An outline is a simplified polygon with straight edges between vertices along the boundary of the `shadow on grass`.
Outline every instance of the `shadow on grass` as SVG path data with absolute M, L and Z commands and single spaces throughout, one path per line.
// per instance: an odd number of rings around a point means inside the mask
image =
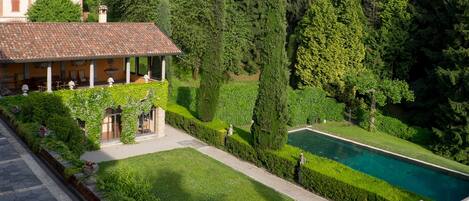
M 186 108 L 194 117 L 197 117 L 198 116 L 196 111 L 195 110 L 192 105 L 193 105 L 195 100 L 194 99 L 193 93 L 196 93 L 193 88 L 189 87 L 179 87 L 175 90 L 177 90 L 177 94 L 176 101 L 177 104 L 182 106 Z
M 172 170 L 167 169 L 158 174 L 161 175 L 153 181 L 154 189 L 155 193 L 163 200 L 182 201 L 200 201 L 211 200 L 216 201 L 220 200 L 221 201 L 226 200 L 225 195 L 220 193 L 207 191 L 205 192 L 210 192 L 210 194 L 205 193 L 201 192 L 188 192 L 183 186 L 183 176 L 179 173 Z

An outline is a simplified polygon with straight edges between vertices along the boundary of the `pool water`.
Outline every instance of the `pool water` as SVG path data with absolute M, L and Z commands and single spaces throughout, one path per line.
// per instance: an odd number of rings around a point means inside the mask
M 375 177 L 379 178 L 389 183 L 407 190 L 424 196 L 437 201 L 459 201 L 469 196 L 469 179 L 458 175 L 450 175 L 443 171 L 413 162 L 387 154 L 383 152 L 377 151 L 348 142 L 308 130 L 301 130 L 290 134 L 288 140 L 288 144 L 301 148 L 314 154 L 334 160 L 346 165 L 354 169 Z

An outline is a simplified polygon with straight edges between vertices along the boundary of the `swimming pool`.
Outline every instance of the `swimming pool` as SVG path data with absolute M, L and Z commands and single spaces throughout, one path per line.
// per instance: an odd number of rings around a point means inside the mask
M 469 179 L 461 175 L 457 175 L 406 159 L 352 143 L 305 129 L 290 133 L 288 140 L 288 144 L 298 147 L 315 154 L 321 156 L 337 161 L 354 169 L 375 177 L 379 178 L 389 183 L 407 190 L 427 197 L 437 201 L 459 201 L 469 196 Z

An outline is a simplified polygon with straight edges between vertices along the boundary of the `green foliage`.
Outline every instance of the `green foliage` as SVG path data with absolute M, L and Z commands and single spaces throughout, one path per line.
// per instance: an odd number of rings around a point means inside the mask
M 171 35 L 172 30 L 171 21 L 171 11 L 170 6 L 168 0 L 103 0 L 108 7 L 109 11 L 108 10 L 109 21 L 140 22 L 152 22 L 156 23 L 161 30 L 168 35 Z
M 206 22 L 210 20 L 211 10 L 210 1 L 192 0 L 175 0 L 170 2 L 172 13 L 172 26 L 173 39 L 184 52 L 183 56 L 178 57 L 175 61 L 177 63 L 175 73 L 178 78 L 185 78 L 185 74 L 192 74 L 192 78 L 197 78 L 201 68 L 203 57 L 205 57 L 204 53 L 210 44 L 206 41 L 213 41 L 210 37 L 210 30 L 206 28 L 207 24 Z M 255 39 L 254 34 L 257 28 L 254 24 L 253 16 L 256 16 L 254 9 L 255 1 L 247 1 L 225 0 L 225 15 L 223 18 L 226 24 L 223 30 L 223 40 L 222 44 L 224 49 L 223 58 L 224 69 L 229 72 L 239 74 L 245 71 L 252 74 L 257 72 L 258 68 L 258 53 L 257 48 L 254 44 Z
M 329 93 L 336 94 L 342 91 L 345 87 L 344 78 L 348 73 L 358 71 L 363 68 L 362 62 L 365 56 L 365 50 L 363 42 L 364 32 L 364 27 L 360 20 L 363 15 L 360 8 L 359 2 L 355 0 L 349 0 L 343 1 L 334 6 L 331 0 L 319 0 L 312 3 L 298 27 L 298 34 L 299 47 L 297 51 L 297 63 L 295 66 L 295 72 L 301 81 L 301 85 L 308 86 L 316 86 L 324 89 Z
M 336 102 L 333 98 L 328 98 L 322 89 L 306 87 L 305 89 L 297 90 L 288 89 L 288 103 L 289 119 L 288 124 L 293 127 L 313 123 L 319 120 L 342 120 L 344 112 L 344 105 Z M 230 82 L 222 86 L 220 96 L 217 112 L 214 119 L 219 119 L 234 125 L 244 127 L 251 126 L 252 114 L 258 89 L 257 82 Z M 191 85 L 186 82 L 182 82 L 178 80 L 173 80 L 174 89 L 170 98 L 171 102 L 176 103 L 187 108 L 188 110 L 195 111 L 195 107 L 196 86 Z
M 452 23 L 453 29 L 448 31 L 450 38 L 449 47 L 442 52 L 447 63 L 435 69 L 435 76 L 437 83 L 436 88 L 439 96 L 436 120 L 433 130 L 442 143 L 433 147 L 437 152 L 443 155 L 465 164 L 469 164 L 469 19 L 469 2 L 465 1 L 450 1 L 452 7 L 448 8 L 454 16 Z
M 332 121 L 339 121 L 344 120 L 344 104 L 338 103 L 334 99 L 326 97 L 326 93 L 322 90 L 318 88 L 308 87 L 302 90 L 289 91 L 289 112 L 290 116 L 289 125 L 291 126 L 295 126 L 307 124 L 312 124 L 322 122 L 323 120 Z
M 63 114 L 52 113 L 50 117 L 46 121 L 47 128 L 53 132 L 55 138 L 64 143 L 69 147 L 72 152 L 78 155 L 82 154 L 84 151 L 85 138 L 84 134 L 77 124 L 75 120 Z
M 225 10 L 224 5 L 224 0 L 210 0 L 211 6 L 210 13 L 207 23 L 207 27 L 209 38 L 213 41 L 207 47 L 202 59 L 200 88 L 199 86 L 197 105 L 197 113 L 202 121 L 207 122 L 212 121 L 216 113 L 220 90 L 223 80 L 223 73 L 225 70 L 223 67 L 223 40 L 224 18 L 224 14 Z
M 398 80 L 388 80 L 390 79 L 381 80 L 372 73 L 366 71 L 357 75 L 351 75 L 347 76 L 347 84 L 353 87 L 353 94 L 357 93 L 363 95 L 372 97 L 373 95 L 378 105 L 383 106 L 387 104 L 387 100 L 395 104 L 397 103 L 401 103 L 402 100 L 413 101 L 415 97 L 413 93 L 406 82 Z
M 285 2 L 281 0 L 270 0 L 258 2 L 259 9 L 261 14 L 258 20 L 260 32 L 256 36 L 261 54 L 260 53 L 261 63 L 261 72 L 259 84 L 259 90 L 253 113 L 253 124 L 251 128 L 253 135 L 254 146 L 263 149 L 279 149 L 286 143 L 288 134 L 287 131 L 288 111 L 288 107 L 287 103 L 288 99 L 288 77 L 285 46 L 286 33 L 285 20 Z
M 185 108 L 177 105 L 171 104 L 168 108 L 166 112 L 166 123 L 172 126 L 183 130 L 191 135 L 196 137 L 217 147 L 223 147 L 225 142 L 226 128 L 229 126 L 225 123 L 217 120 L 210 122 L 203 122 L 199 120 L 195 117 Z
M 372 22 L 368 30 L 368 34 L 366 40 L 367 52 L 365 62 L 365 66 L 376 74 L 381 78 L 392 79 L 408 79 L 410 69 L 414 62 L 412 55 L 412 48 L 411 34 L 414 28 L 413 21 L 413 16 L 411 12 L 411 4 L 406 0 L 383 0 L 376 2 L 369 16 L 371 18 L 376 18 L 376 22 Z
M 152 200 L 157 201 L 160 199 L 152 193 L 152 186 L 150 182 L 145 178 L 140 175 L 133 169 L 129 167 L 123 166 L 118 167 L 106 169 L 103 173 L 99 174 L 97 182 L 97 186 L 100 190 L 105 192 L 107 200 L 117 201 L 123 200 L 146 201 Z
M 399 138 L 417 143 L 421 145 L 428 145 L 432 144 L 434 140 L 433 141 L 434 136 L 429 129 L 422 128 L 414 126 L 410 126 L 398 119 L 378 113 L 377 112 L 376 119 L 376 130 L 395 136 Z M 369 121 L 366 120 L 369 118 L 369 113 L 365 112 L 360 118 L 360 126 L 365 129 L 369 127 Z
M 37 0 L 28 10 L 26 14 L 29 21 L 34 22 L 81 22 L 81 10 L 80 5 L 74 3 L 70 0 Z
M 105 110 L 109 108 L 116 108 L 121 107 L 123 110 L 121 121 L 122 121 L 122 126 L 121 141 L 124 143 L 133 143 L 137 127 L 138 115 L 144 112 L 148 112 L 152 106 L 166 108 L 167 98 L 168 94 L 167 90 L 168 82 L 153 82 L 146 84 L 115 85 L 113 88 L 94 88 L 71 91 L 67 90 L 55 92 L 58 96 L 62 97 L 63 101 L 71 111 L 71 116 L 75 119 L 79 119 L 86 122 L 85 127 L 88 139 L 94 149 L 99 149 L 102 122 L 105 116 Z

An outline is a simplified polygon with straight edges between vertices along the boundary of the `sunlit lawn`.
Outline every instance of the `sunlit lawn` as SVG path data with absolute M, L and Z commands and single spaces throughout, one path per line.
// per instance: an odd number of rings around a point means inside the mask
M 429 150 L 421 146 L 405 140 L 380 132 L 369 132 L 357 126 L 349 124 L 345 122 L 329 122 L 325 124 L 317 124 L 312 127 L 316 129 L 348 139 L 352 140 L 386 150 L 420 160 L 469 174 L 469 166 L 444 158 L 433 153 Z
M 227 201 L 246 201 L 250 200 L 254 201 L 269 200 L 292 200 L 287 197 L 261 184 L 217 161 L 191 148 L 184 148 L 140 156 L 117 161 L 105 162 L 100 164 L 100 174 L 107 169 L 113 166 L 129 166 L 137 172 L 153 183 L 153 191 L 161 200 L 182 201 L 220 200 Z

